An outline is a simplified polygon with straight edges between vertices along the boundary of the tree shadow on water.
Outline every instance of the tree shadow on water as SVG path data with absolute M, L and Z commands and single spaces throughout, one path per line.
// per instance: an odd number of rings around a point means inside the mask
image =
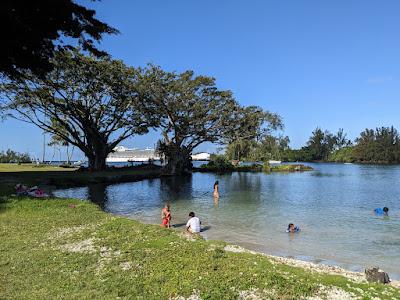
M 169 177 L 161 178 L 160 181 L 160 198 L 163 202 L 167 202 L 172 201 L 177 199 L 188 198 L 193 198 L 192 192 L 193 194 L 192 183 L 192 177 L 190 173 L 186 175 Z
M 104 209 L 107 202 L 108 202 L 107 185 L 102 183 L 95 183 L 97 184 L 92 184 L 88 185 L 88 199 L 92 202 L 96 204 L 102 209 Z

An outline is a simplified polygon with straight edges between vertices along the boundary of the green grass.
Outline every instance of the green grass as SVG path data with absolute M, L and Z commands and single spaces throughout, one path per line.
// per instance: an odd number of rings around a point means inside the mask
M 6 163 L 0 163 L 0 173 L 5 172 L 39 172 L 56 171 L 60 171 L 64 172 L 68 170 L 68 171 L 72 171 L 76 170 L 76 168 L 68 169 L 55 166 L 47 165 L 26 164 Z
M 82 186 L 94 183 L 114 183 L 134 181 L 150 178 L 159 177 L 161 173 L 160 167 L 146 165 L 129 168 L 116 169 L 98 172 L 81 171 L 76 169 L 63 168 L 52 166 L 40 166 L 38 167 L 33 164 L 0 164 L 0 195 L 11 195 L 14 191 L 14 186 L 18 183 L 22 183 L 31 186 L 35 185 L 44 186 L 67 187 Z
M 271 166 L 270 169 L 271 172 L 295 172 L 312 171 L 313 169 L 312 167 L 301 164 L 280 164 L 282 165 Z
M 343 277 L 311 273 L 302 269 L 278 263 L 264 256 L 245 253 L 234 253 L 225 251 L 223 242 L 199 240 L 190 241 L 181 237 L 180 232 L 141 223 L 105 213 L 92 203 L 75 200 L 50 199 L 46 200 L 18 199 L 3 197 L 0 206 L 0 299 L 50 299 L 57 298 L 80 299 L 109 299 L 113 298 L 134 299 L 167 299 L 179 296 L 187 297 L 195 293 L 199 294 L 202 299 L 236 299 L 241 292 L 256 289 L 262 298 L 269 296 L 274 299 L 296 299 L 316 294 L 321 285 L 329 288 L 337 286 L 365 299 L 376 297 L 383 299 L 400 299 L 400 292 L 392 287 L 373 284 L 355 283 Z M 86 242 L 86 251 L 73 252 L 71 246 L 85 245 L 82 241 Z

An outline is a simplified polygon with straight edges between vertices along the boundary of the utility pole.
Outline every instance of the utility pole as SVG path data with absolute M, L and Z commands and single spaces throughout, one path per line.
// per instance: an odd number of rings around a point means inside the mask
M 45 131 L 43 131 L 43 153 L 42 162 L 44 165 L 45 161 L 45 155 L 46 141 L 45 136 L 46 138 L 45 133 Z

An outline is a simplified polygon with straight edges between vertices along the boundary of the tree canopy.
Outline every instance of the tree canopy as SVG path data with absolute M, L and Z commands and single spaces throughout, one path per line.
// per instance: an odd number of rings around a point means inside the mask
M 158 121 L 157 127 L 161 130 L 162 138 L 158 144 L 158 151 L 164 155 L 167 162 L 167 170 L 171 173 L 180 173 L 191 169 L 191 154 L 193 149 L 205 142 L 221 142 L 234 125 L 234 113 L 238 106 L 230 91 L 220 90 L 216 87 L 215 79 L 207 76 L 195 76 L 192 70 L 181 73 L 167 72 L 156 66 L 151 66 L 145 73 L 143 77 L 145 83 L 141 85 L 143 98 L 147 99 L 144 103 L 148 116 L 155 116 Z
M 142 100 L 138 96 L 140 71 L 126 66 L 120 61 L 112 60 L 108 57 L 98 58 L 81 54 L 77 49 L 73 51 L 61 51 L 56 54 L 52 62 L 54 66 L 53 70 L 43 78 L 31 73 L 26 76 L 23 81 L 7 81 L 0 85 L 0 90 L 8 99 L 6 106 L 14 117 L 34 124 L 46 131 L 77 147 L 88 157 L 89 167 L 93 170 L 100 170 L 105 168 L 105 160 L 107 156 L 120 142 L 133 135 L 146 133 L 153 124 L 151 116 L 145 117 L 140 110 Z
M 344 129 L 339 129 L 337 133 L 334 134 L 326 130 L 324 132 L 321 128 L 317 127 L 312 133 L 308 141 L 307 142 L 306 146 L 297 151 L 289 151 L 285 153 L 286 158 L 290 160 L 301 161 L 327 161 L 333 152 L 349 146 L 351 145 L 351 141 L 347 139 L 346 135 L 343 130 Z
M 29 153 L 19 153 L 10 149 L 8 149 L 8 150 L 0 152 L 0 163 L 29 163 L 32 161 L 30 156 Z
M 355 160 L 360 162 L 379 163 L 400 163 L 400 136 L 397 130 L 393 127 L 382 127 L 374 129 L 365 129 L 356 140 L 356 144 L 353 150 L 353 155 Z
M 58 0 L 54 1 L 42 0 L 27 1 L 21 0 L 2 0 L 0 4 L 0 31 L 2 38 L 2 45 L 0 49 L 0 73 L 15 78 L 21 77 L 26 71 L 30 71 L 38 75 L 42 75 L 52 70 L 51 59 L 58 50 L 72 47 L 63 37 L 70 41 L 77 40 L 83 49 L 99 56 L 107 54 L 96 48 L 95 41 L 99 41 L 103 34 L 113 34 L 119 32 L 95 17 L 95 11 L 78 4 L 71 0 Z
M 278 115 L 264 110 L 257 106 L 249 106 L 247 107 L 242 107 L 235 111 L 234 116 L 234 127 L 227 134 L 226 138 L 227 146 L 226 153 L 229 159 L 237 160 L 239 161 L 245 159 L 254 161 L 270 159 L 273 155 L 269 152 L 276 149 L 272 147 L 272 143 L 276 143 L 278 138 L 273 135 L 275 131 L 283 129 L 283 123 L 281 117 Z

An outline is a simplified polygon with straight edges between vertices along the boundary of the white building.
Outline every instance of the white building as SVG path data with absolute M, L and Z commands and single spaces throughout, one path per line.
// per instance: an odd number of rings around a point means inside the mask
M 108 162 L 145 162 L 150 160 L 148 159 L 156 160 L 160 160 L 160 156 L 156 154 L 156 150 L 149 148 L 142 150 L 136 148 L 130 149 L 126 147 L 122 146 L 118 146 L 113 149 L 113 152 L 109 154 L 106 160 Z M 192 160 L 210 160 L 210 153 L 202 152 L 192 155 Z
M 192 156 L 192 160 L 203 161 L 209 161 L 210 159 L 210 154 L 205 152 L 200 152 L 202 153 L 193 154 Z

